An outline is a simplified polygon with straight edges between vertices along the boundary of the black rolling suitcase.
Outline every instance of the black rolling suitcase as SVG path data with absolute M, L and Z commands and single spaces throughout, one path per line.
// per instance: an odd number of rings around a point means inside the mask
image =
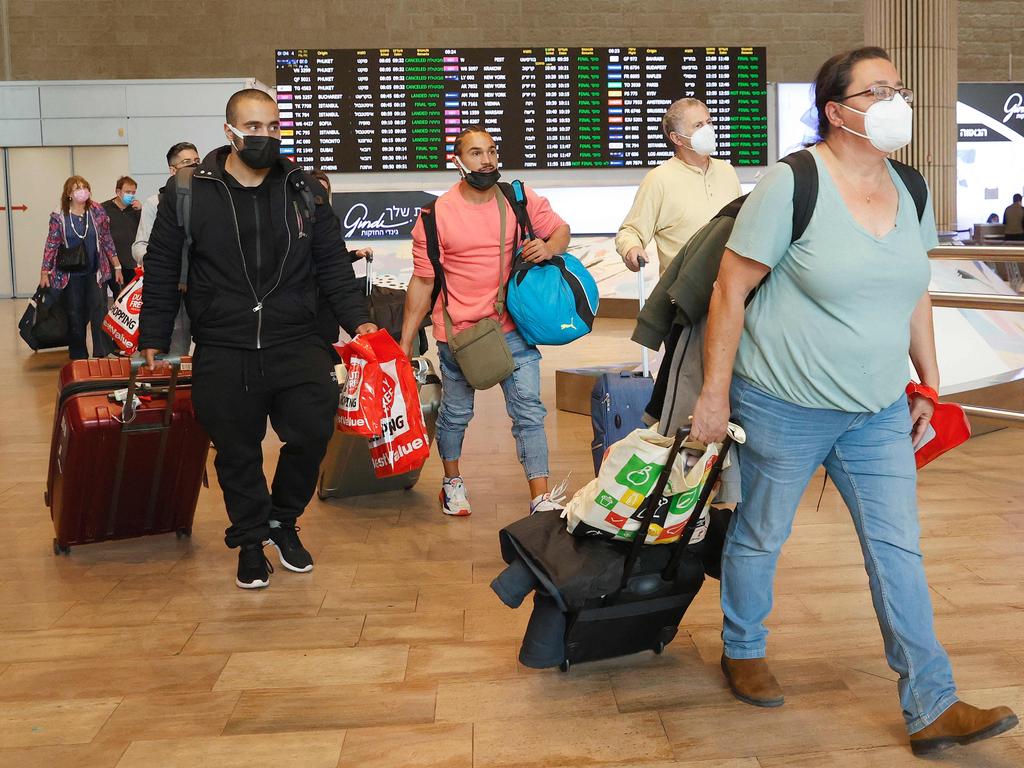
M 638 568 L 641 551 L 653 516 L 646 515 L 626 557 L 618 589 L 604 596 L 588 600 L 580 610 L 567 612 L 564 659 L 560 667 L 564 673 L 575 663 L 610 658 L 648 650 L 660 653 L 676 636 L 680 621 L 703 584 L 704 576 L 703 562 L 687 549 L 711 495 L 732 442 L 727 436 L 718 460 L 713 466 L 693 512 L 677 543 L 664 547 L 672 552 L 661 568 L 657 557 Z M 669 473 L 664 471 L 640 509 L 648 508 L 662 500 Z M 687 432 L 678 429 L 667 465 L 672 466 Z
M 660 653 L 675 637 L 681 619 L 703 584 L 705 574 L 719 578 L 721 552 L 728 523 L 727 510 L 707 509 L 733 441 L 727 437 L 678 542 L 668 545 L 643 545 L 653 518 L 643 513 L 664 496 L 669 473 L 664 472 L 636 513 L 642 522 L 631 545 L 598 536 L 579 537 L 569 533 L 559 511 L 539 512 L 508 525 L 498 533 L 502 557 L 508 566 L 490 583 L 495 594 L 508 606 L 517 609 L 532 591 L 534 606 L 518 657 L 523 666 L 539 669 L 557 667 L 567 672 L 574 663 L 615 657 L 650 650 Z M 677 430 L 667 465 L 674 463 L 689 429 Z

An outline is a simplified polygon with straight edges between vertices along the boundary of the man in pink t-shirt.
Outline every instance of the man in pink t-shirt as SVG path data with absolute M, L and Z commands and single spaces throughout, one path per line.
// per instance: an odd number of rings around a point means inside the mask
M 540 398 L 540 351 L 524 342 L 507 312 L 499 317 L 494 307 L 501 282 L 500 217 L 499 204 L 506 207 L 504 254 L 505 283 L 511 270 L 516 227 L 514 212 L 496 185 L 499 177 L 497 148 L 489 133 L 477 125 L 462 131 L 454 144 L 453 160 L 462 179 L 436 201 L 433 207 L 448 297 L 447 307 L 455 334 L 490 316 L 500 322 L 515 363 L 515 371 L 501 383 L 517 451 L 530 487 L 530 512 L 561 508 L 548 489 L 548 450 L 544 424 L 546 410 Z M 464 434 L 473 415 L 474 395 L 447 344 L 440 299 L 431 307 L 435 275 L 428 256 L 423 221 L 418 220 L 413 230 L 414 272 L 407 291 L 401 347 L 409 354 L 425 314 L 432 312 L 433 330 L 438 346 L 443 385 L 436 440 L 445 472 L 440 497 L 443 513 L 456 516 L 470 515 L 471 509 L 459 465 Z M 565 251 L 570 238 L 568 225 L 553 212 L 547 200 L 526 189 L 527 209 L 536 237 L 524 243 L 522 258 L 537 264 Z

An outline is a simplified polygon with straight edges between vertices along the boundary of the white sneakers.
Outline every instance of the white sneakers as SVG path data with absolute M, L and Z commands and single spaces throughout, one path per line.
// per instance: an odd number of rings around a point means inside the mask
M 442 513 L 452 516 L 468 516 L 472 513 L 463 479 L 459 477 L 444 479 L 439 497 Z
M 561 513 L 564 509 L 565 494 L 568 483 L 568 477 L 557 485 L 550 491 L 534 498 L 530 504 L 530 515 L 540 512 L 556 511 Z
M 459 477 L 444 479 L 439 497 L 442 513 L 452 516 L 468 516 L 472 513 L 463 479 Z M 564 508 L 563 504 L 568 483 L 568 478 L 560 483 L 552 490 L 533 499 L 530 504 L 530 513 L 554 511 L 561 512 Z

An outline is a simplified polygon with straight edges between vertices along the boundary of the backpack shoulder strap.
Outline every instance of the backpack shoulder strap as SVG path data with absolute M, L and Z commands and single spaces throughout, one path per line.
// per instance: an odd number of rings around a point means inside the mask
M 435 215 L 432 205 L 422 207 L 420 213 L 421 220 L 425 234 L 427 255 L 434 270 L 434 285 L 431 300 L 431 309 L 436 304 L 438 297 L 446 288 L 440 257 L 440 250 Z
M 511 182 L 511 186 L 516 202 L 521 205 L 525 206 L 526 202 L 525 189 L 521 180 L 516 179 Z
M 301 171 L 293 176 L 292 185 L 302 201 L 303 206 L 311 222 L 315 222 L 316 200 L 311 183 L 311 179 L 305 171 Z
M 890 159 L 891 163 L 914 201 L 919 222 L 922 220 L 927 203 L 928 193 L 927 183 L 922 174 L 916 169 L 899 161 Z
M 534 237 L 532 226 L 528 213 L 524 184 L 519 180 L 515 180 L 510 183 L 498 182 L 499 187 L 512 207 L 514 213 L 521 231 L 530 237 Z
M 187 286 L 190 254 L 192 242 L 191 229 L 192 187 L 194 172 L 194 167 L 179 168 L 175 175 L 176 201 L 176 217 L 178 225 L 184 229 L 185 239 L 182 247 L 181 270 L 179 281 L 180 286 Z
M 779 161 L 786 164 L 792 169 L 794 181 L 792 231 L 791 243 L 800 239 L 806 230 L 814 211 L 818 194 L 818 176 L 817 167 L 814 157 L 807 149 L 792 153 Z

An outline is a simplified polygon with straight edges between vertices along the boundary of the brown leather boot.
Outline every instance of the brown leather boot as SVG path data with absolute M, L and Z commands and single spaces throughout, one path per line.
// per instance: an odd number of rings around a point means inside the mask
M 992 737 L 1018 726 L 1018 718 L 1010 708 L 1002 706 L 991 709 L 980 709 L 959 701 L 951 706 L 932 724 L 910 736 L 910 744 L 914 755 L 923 756 L 934 754 L 956 745 L 964 745 Z
M 723 654 L 721 661 L 721 667 L 734 696 L 741 701 L 756 706 L 770 708 L 782 706 L 784 702 L 782 689 L 768 667 L 764 658 L 732 660 Z

